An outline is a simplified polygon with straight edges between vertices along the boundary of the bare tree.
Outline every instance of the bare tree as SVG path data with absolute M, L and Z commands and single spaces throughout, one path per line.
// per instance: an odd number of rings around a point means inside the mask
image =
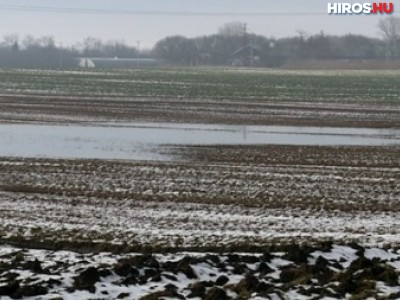
M 392 58 L 397 58 L 399 53 L 400 33 L 400 18 L 398 17 L 390 16 L 390 17 L 383 19 L 379 20 L 378 27 L 381 34 L 385 40 L 387 44 L 387 55 Z
M 19 44 L 19 38 L 17 34 L 12 34 L 10 35 L 4 36 L 3 41 L 0 45 L 2 47 L 8 48 L 12 50 L 14 52 L 18 52 L 20 47 Z
M 103 43 L 100 39 L 92 37 L 87 37 L 83 42 L 83 55 L 88 56 L 102 56 Z
M 16 34 L 12 34 L 4 36 L 3 41 L 1 44 L 3 46 L 7 47 L 11 47 L 19 42 L 19 36 Z
M 232 22 L 224 24 L 223 26 L 219 28 L 219 35 L 227 37 L 238 36 L 244 36 L 246 33 L 246 24 L 242 22 L 239 22 L 235 21 L 237 22 Z

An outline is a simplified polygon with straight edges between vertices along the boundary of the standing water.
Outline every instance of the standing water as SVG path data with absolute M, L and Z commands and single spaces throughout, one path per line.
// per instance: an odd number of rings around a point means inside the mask
M 371 146 L 400 145 L 400 129 L 394 129 L 338 128 L 298 127 L 272 126 L 247 126 L 157 123 L 109 123 L 111 124 L 73 125 L 0 124 L 0 156 L 63 158 L 92 159 L 121 159 L 144 160 L 168 160 L 169 157 L 158 154 L 156 150 L 168 145 L 267 145 L 271 144 L 284 145 L 343 146 Z

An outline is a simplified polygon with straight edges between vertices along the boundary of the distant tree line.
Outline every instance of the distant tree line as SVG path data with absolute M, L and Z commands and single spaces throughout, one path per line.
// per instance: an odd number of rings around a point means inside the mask
M 52 37 L 35 38 L 30 36 L 21 39 L 16 35 L 5 36 L 0 43 L 0 67 L 12 67 L 69 68 L 77 66 L 77 62 L 80 57 L 135 58 L 145 58 L 152 57 L 161 59 L 168 64 L 185 65 L 234 65 L 270 67 L 278 67 L 290 62 L 310 60 L 360 59 L 364 60 L 383 59 L 400 59 L 400 18 L 391 17 L 379 21 L 378 28 L 381 33 L 381 38 L 374 38 L 351 34 L 343 36 L 326 35 L 322 32 L 313 36 L 301 31 L 296 36 L 285 38 L 271 38 L 246 32 L 246 24 L 239 22 L 228 23 L 221 27 L 216 34 L 192 38 L 188 38 L 181 36 L 169 36 L 157 42 L 153 49 L 140 51 L 136 48 L 119 41 L 105 42 L 99 39 L 89 37 L 75 47 L 64 47 L 56 42 Z
M 138 50 L 134 47 L 129 46 L 122 42 L 116 41 L 104 42 L 99 39 L 89 37 L 79 44 L 73 47 L 65 47 L 61 44 L 56 44 L 54 38 L 48 37 L 34 38 L 30 36 L 26 37 L 21 41 L 17 35 L 10 35 L 3 38 L 3 40 L 0 44 L 0 66 L 5 67 L 24 67 L 65 68 L 76 67 L 79 57 L 91 57 L 134 58 L 138 57 Z M 148 51 L 142 51 L 142 56 L 149 56 Z
M 288 62 L 315 59 L 315 60 L 340 59 L 395 59 L 400 58 L 400 18 L 391 17 L 380 21 L 378 25 L 382 38 L 372 38 L 360 35 L 349 34 L 344 36 L 327 35 L 322 32 L 315 35 L 309 35 L 301 31 L 294 37 L 276 39 L 254 34 L 247 33 L 245 24 L 238 22 L 226 24 L 216 34 L 189 39 L 181 36 L 174 36 L 168 37 L 158 42 L 153 49 L 153 53 L 157 56 L 175 64 L 194 65 L 213 65 L 252 64 L 267 67 L 278 67 Z

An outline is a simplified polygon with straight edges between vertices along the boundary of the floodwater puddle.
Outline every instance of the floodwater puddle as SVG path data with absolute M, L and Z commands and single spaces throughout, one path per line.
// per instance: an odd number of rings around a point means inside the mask
M 198 124 L 154 123 L 104 123 L 85 125 L 0 124 L 0 156 L 62 158 L 91 159 L 119 159 L 142 160 L 169 160 L 168 155 L 163 155 L 157 150 L 169 145 L 266 145 L 270 144 L 287 145 L 340 146 L 377 146 L 400 145 L 400 129 L 337 128 L 269 126 L 247 126 Z

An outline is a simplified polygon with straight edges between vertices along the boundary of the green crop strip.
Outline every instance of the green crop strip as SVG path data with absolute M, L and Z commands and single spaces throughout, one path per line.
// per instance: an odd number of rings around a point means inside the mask
M 171 97 L 184 98 L 188 101 L 192 98 L 274 100 L 307 101 L 360 101 L 395 102 L 399 101 L 400 89 L 400 72 L 386 71 L 348 71 L 344 72 L 334 71 L 301 71 L 266 71 L 210 68 L 211 69 L 154 69 L 101 71 L 69 71 L 23 70 L 0 70 L 0 92 L 8 94 L 55 94 L 75 96 L 106 96 L 137 97 Z

